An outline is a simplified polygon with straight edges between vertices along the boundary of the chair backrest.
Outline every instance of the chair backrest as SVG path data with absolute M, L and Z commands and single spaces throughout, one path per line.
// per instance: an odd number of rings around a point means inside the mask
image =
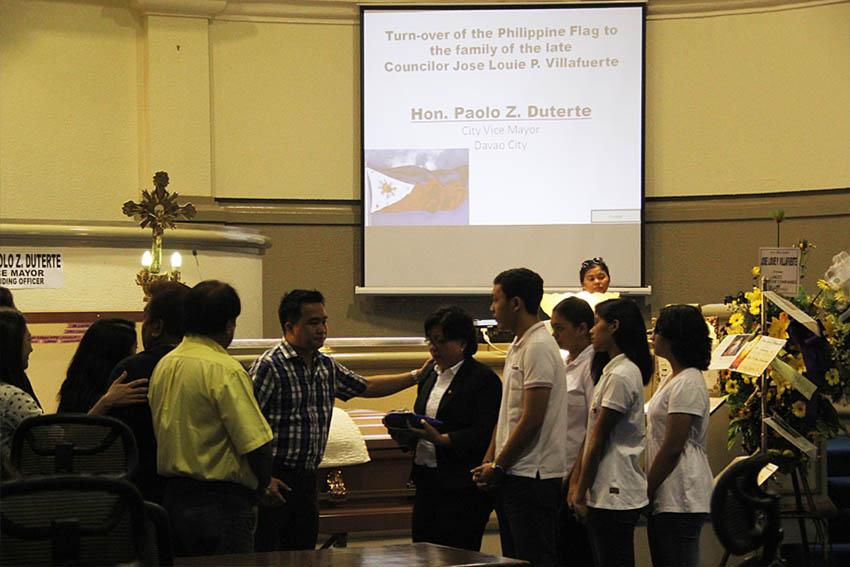
M 778 547 L 780 532 L 780 519 L 779 496 L 763 491 L 758 483 L 758 476 L 763 467 L 772 462 L 768 456 L 759 454 L 742 460 L 730 466 L 718 479 L 711 497 L 711 515 L 712 523 L 718 539 L 731 554 L 742 555 L 763 547 L 762 561 L 768 562 L 772 560 Z
M 0 550 L 0 565 L 88 565 L 151 564 L 154 559 L 148 544 L 145 508 L 139 491 L 128 481 L 103 477 L 72 475 L 21 479 L 3 483 L 0 504 L 0 532 L 2 539 Z
M 128 479 L 134 478 L 138 463 L 138 451 L 132 431 L 122 422 L 111 417 L 80 414 L 54 414 L 37 416 L 24 420 L 16 429 L 13 436 L 10 456 L 11 464 L 21 477 L 43 475 L 86 474 Z

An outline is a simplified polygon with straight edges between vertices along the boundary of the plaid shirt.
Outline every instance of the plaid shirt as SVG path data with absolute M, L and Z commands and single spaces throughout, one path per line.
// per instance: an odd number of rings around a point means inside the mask
M 328 356 L 318 352 L 313 354 L 313 370 L 310 376 L 304 362 L 284 338 L 280 344 L 262 354 L 252 365 L 249 371 L 254 383 L 254 390 L 257 401 L 274 434 L 273 453 L 275 467 L 315 470 L 322 459 L 327 441 L 335 398 L 345 401 L 364 392 L 369 384 L 366 379 L 352 372 Z

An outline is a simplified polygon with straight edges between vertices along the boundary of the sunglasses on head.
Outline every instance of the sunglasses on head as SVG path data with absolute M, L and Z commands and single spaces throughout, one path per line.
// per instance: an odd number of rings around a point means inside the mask
M 581 269 L 585 269 L 595 265 L 600 265 L 604 263 L 603 257 L 595 257 L 588 260 L 583 261 L 581 265 Z

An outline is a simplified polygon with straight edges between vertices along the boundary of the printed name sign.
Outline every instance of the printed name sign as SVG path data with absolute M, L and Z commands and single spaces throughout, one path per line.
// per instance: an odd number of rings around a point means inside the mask
M 61 253 L 52 252 L 48 250 L 0 248 L 0 285 L 13 289 L 38 288 L 61 288 L 63 283 L 63 261 Z
M 761 276 L 768 278 L 766 288 L 782 295 L 791 297 L 796 296 L 799 284 L 800 249 L 795 247 L 777 248 L 761 247 L 759 251 L 760 255 L 759 267 Z

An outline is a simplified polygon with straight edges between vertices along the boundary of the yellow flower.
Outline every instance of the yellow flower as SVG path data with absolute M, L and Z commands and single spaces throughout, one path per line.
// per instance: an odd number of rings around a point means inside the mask
M 805 362 L 801 353 L 798 353 L 793 355 L 787 355 L 783 357 L 783 360 L 798 372 L 802 373 L 806 372 Z
M 759 277 L 760 273 L 760 267 L 758 266 L 754 266 L 752 269 L 752 273 L 753 277 Z
M 726 384 L 725 389 L 729 394 L 737 394 L 739 390 L 739 386 L 737 382 L 733 380 L 729 380 Z
M 831 314 L 827 314 L 822 318 L 822 322 L 824 326 L 824 331 L 827 336 L 833 336 L 836 331 L 835 316 Z
M 787 314 L 783 312 L 780 314 L 779 318 L 774 317 L 769 324 L 768 331 L 768 335 L 771 337 L 781 339 L 787 339 L 789 336 L 787 332 L 787 329 L 790 323 L 790 320 Z
M 831 368 L 826 372 L 825 377 L 827 384 L 834 386 L 838 384 L 840 380 L 839 372 L 837 368 Z
M 745 293 L 745 297 L 751 302 L 756 301 L 761 302 L 762 298 L 762 293 L 760 289 L 755 286 L 752 291 Z
M 792 404 L 792 412 L 796 417 L 801 418 L 805 417 L 806 413 L 806 403 L 800 400 L 798 400 Z
M 731 315 L 728 322 L 729 326 L 742 326 L 744 322 L 744 318 L 743 314 L 736 312 Z
M 829 283 L 826 280 L 820 279 L 817 282 L 817 287 L 822 290 L 826 291 L 830 289 L 831 289 L 831 287 Z
M 762 302 L 762 291 L 758 288 L 754 287 L 752 292 L 745 293 L 745 297 L 746 297 L 750 304 L 749 311 L 752 315 L 757 315 L 760 313 L 760 309 Z
M 781 397 L 789 386 L 788 382 L 784 378 L 783 376 L 774 370 L 771 369 L 770 374 L 771 384 L 775 386 L 776 390 L 777 397 Z

